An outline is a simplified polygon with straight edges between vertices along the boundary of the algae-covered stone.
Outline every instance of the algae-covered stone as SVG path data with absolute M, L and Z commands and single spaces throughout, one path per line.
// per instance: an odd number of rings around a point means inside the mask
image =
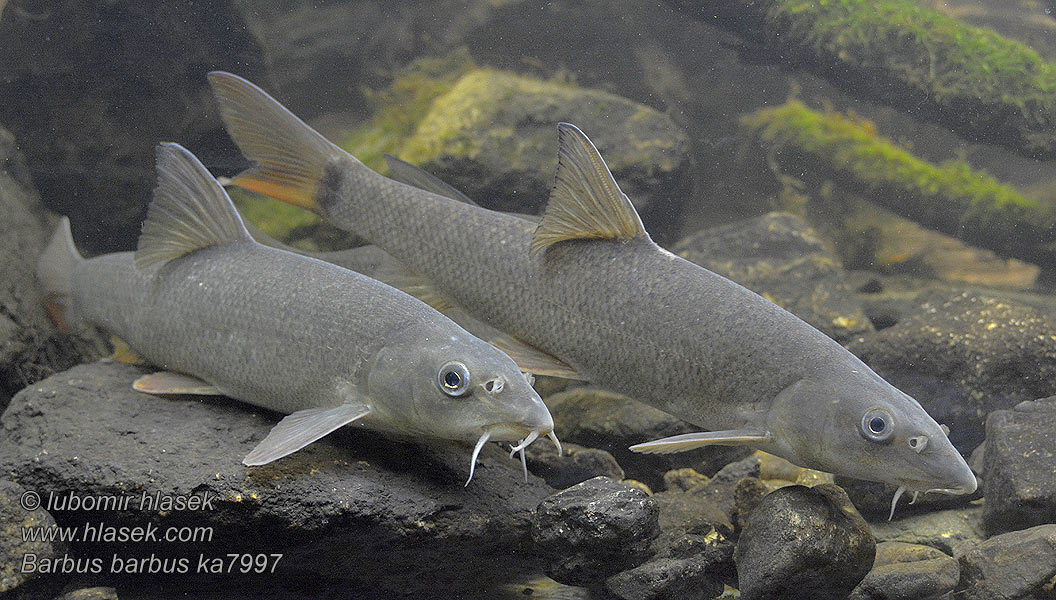
M 699 231 L 671 247 L 672 252 L 751 289 L 796 315 L 833 338 L 841 341 L 874 330 L 847 283 L 838 260 L 802 219 L 787 213 L 771 213 L 760 217 L 716 228 Z
M 1053 581 L 1056 576 L 1056 524 L 1049 524 L 995 536 L 981 543 L 960 558 L 962 576 L 958 596 L 970 600 L 1009 600 L 1023 598 L 1051 598 Z
M 848 344 L 848 349 L 897 387 L 917 399 L 936 420 L 951 427 L 950 439 L 966 455 L 982 441 L 985 416 L 993 410 L 1013 407 L 1018 402 L 1056 395 L 1056 323 L 1038 310 L 1015 301 L 973 292 L 929 295 L 917 311 L 893 326 Z
M 809 488 L 798 486 L 784 487 L 766 496 L 752 513 L 737 543 L 735 558 L 740 592 L 745 600 L 779 598 L 786 599 L 844 597 L 864 578 L 873 563 L 875 551 L 875 541 L 865 521 L 856 511 L 844 492 L 835 485 L 827 484 Z
M 872 569 L 850 595 L 849 600 L 913 600 L 934 598 L 953 590 L 959 581 L 960 572 L 958 561 L 941 551 L 927 546 L 897 542 L 882 542 L 877 544 L 876 555 Z
M 564 490 L 544 499 L 533 513 L 531 534 L 537 553 L 547 561 L 546 574 L 559 582 L 570 585 L 597 586 L 606 578 L 622 570 L 635 567 L 648 557 L 650 541 L 659 534 L 659 509 L 657 503 L 643 492 L 604 477 L 597 477 Z
M 432 440 L 425 447 L 361 429 L 344 428 L 281 460 L 263 467 L 247 468 L 240 461 L 277 422 L 279 415 L 224 398 L 154 397 L 134 391 L 131 383 L 144 372 L 126 365 L 100 362 L 74 368 L 38 383 L 18 394 L 0 420 L 0 469 L 8 477 L 43 496 L 131 497 L 127 511 L 106 511 L 107 526 L 211 527 L 212 544 L 81 545 L 83 556 L 165 557 L 194 559 L 191 572 L 179 576 L 179 584 L 202 583 L 206 575 L 192 572 L 200 554 L 223 557 L 228 553 L 283 553 L 272 578 L 321 580 L 372 587 L 376 593 L 430 594 L 438 589 L 478 593 L 524 574 L 538 572 L 538 564 L 528 553 L 530 511 L 553 490 L 537 477 L 524 482 L 520 465 L 495 443 L 484 447 L 472 483 L 464 488 L 471 447 Z M 175 497 L 182 494 L 210 500 L 202 510 L 166 511 L 141 503 L 141 497 Z M 79 526 L 100 520 L 100 513 L 51 511 L 60 526 Z
M 984 457 L 985 496 L 984 513 L 987 530 L 993 533 L 1021 529 L 1047 523 L 1056 523 L 1056 415 L 1056 397 L 1018 405 L 1012 410 L 995 411 L 989 415 L 986 425 L 986 449 Z
M 663 488 L 663 474 L 672 469 L 690 467 L 706 475 L 713 474 L 725 465 L 748 455 L 752 450 L 736 447 L 712 446 L 699 451 L 667 455 L 631 453 L 629 446 L 649 440 L 698 431 L 700 428 L 650 406 L 621 395 L 598 389 L 580 387 L 548 396 L 546 401 L 555 422 L 555 429 L 563 439 L 588 447 L 606 450 L 613 455 L 628 477 L 642 481 L 655 490 Z
M 597 146 L 620 186 L 640 211 L 647 213 L 678 213 L 680 197 L 673 192 L 688 163 L 689 137 L 667 116 L 645 106 L 607 92 L 586 89 L 554 81 L 545 81 L 489 69 L 475 69 L 463 75 L 447 93 L 437 98 L 397 156 L 422 167 L 489 208 L 522 212 L 536 212 L 544 205 L 553 182 L 557 157 L 556 123 L 571 122 L 584 131 Z

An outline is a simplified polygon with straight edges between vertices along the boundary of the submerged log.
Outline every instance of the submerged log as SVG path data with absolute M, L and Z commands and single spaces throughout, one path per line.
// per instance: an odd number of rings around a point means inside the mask
M 986 29 L 975 27 L 908 0 L 667 0 L 672 5 L 701 19 L 735 33 L 757 47 L 761 55 L 792 68 L 805 68 L 846 91 L 912 113 L 914 117 L 943 124 L 970 140 L 1003 146 L 1028 157 L 1043 159 L 1056 158 L 1056 64 L 1044 61 L 1033 49 Z

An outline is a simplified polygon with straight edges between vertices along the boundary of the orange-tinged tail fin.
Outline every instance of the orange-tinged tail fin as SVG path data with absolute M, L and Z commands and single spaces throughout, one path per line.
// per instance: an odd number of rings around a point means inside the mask
M 238 175 L 231 183 L 248 190 L 264 194 L 305 209 L 317 212 L 316 188 L 328 165 L 335 159 L 347 159 L 349 155 L 323 137 L 260 88 L 241 77 L 226 72 L 210 72 L 209 79 L 227 130 L 246 157 L 256 163 L 254 167 Z

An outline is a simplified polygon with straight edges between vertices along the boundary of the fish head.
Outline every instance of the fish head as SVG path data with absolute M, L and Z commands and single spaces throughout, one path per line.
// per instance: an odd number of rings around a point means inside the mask
M 380 352 L 369 375 L 370 395 L 379 412 L 408 431 L 440 438 L 476 442 L 485 434 L 493 441 L 516 441 L 550 435 L 555 425 L 549 411 L 527 378 L 507 355 L 488 343 L 465 332 L 459 334 L 410 336 L 405 340 L 391 343 Z
M 768 419 L 777 454 L 803 466 L 860 479 L 888 483 L 909 491 L 936 491 L 953 494 L 973 493 L 977 487 L 975 475 L 948 438 L 948 429 L 938 424 L 916 400 L 889 384 L 862 364 L 840 378 L 802 379 L 782 391 L 774 401 Z

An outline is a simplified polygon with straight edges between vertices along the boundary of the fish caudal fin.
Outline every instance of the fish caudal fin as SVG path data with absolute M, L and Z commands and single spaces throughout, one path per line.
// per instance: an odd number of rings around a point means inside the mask
M 260 88 L 240 77 L 226 72 L 211 72 L 208 77 L 220 110 L 221 116 L 230 135 L 246 157 L 256 163 L 254 167 L 238 175 L 230 183 L 248 189 L 318 213 L 315 190 L 331 160 L 352 158 L 348 154 L 327 140 Z
M 62 217 L 48 245 L 39 260 L 37 268 L 37 277 L 45 292 L 45 307 L 53 323 L 63 331 L 69 332 L 74 316 L 69 312 L 73 272 L 77 264 L 85 260 L 76 248 L 73 239 L 68 218 Z
M 572 124 L 559 123 L 559 153 L 556 180 L 542 220 L 535 232 L 530 247 L 530 252 L 534 255 L 561 241 L 575 239 L 648 239 L 643 223 L 627 196 L 622 193 L 598 151 L 585 134 Z
M 371 412 L 370 406 L 359 403 L 347 403 L 334 408 L 323 408 L 302 410 L 291 414 L 282 419 L 269 433 L 243 460 L 243 464 L 249 466 L 257 466 L 266 464 L 297 451 L 343 426 L 365 416 Z
M 156 149 L 157 183 L 135 254 L 136 266 L 143 268 L 172 260 L 206 247 L 252 239 L 226 193 L 206 169 L 189 151 L 175 143 L 161 143 Z

